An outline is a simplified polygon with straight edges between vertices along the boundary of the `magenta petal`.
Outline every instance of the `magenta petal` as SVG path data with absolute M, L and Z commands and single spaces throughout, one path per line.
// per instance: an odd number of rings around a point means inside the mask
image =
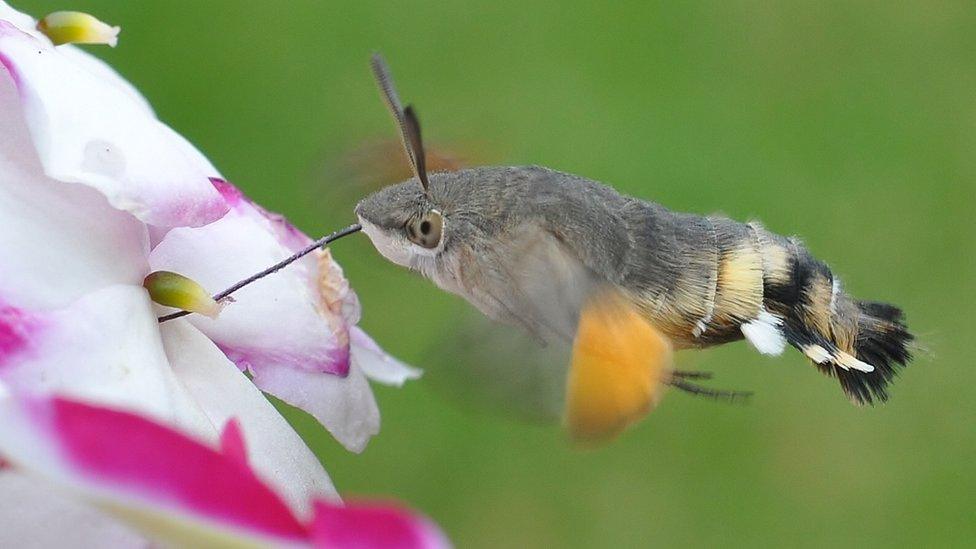
M 134 414 L 92 406 L 75 401 L 56 398 L 48 401 L 30 401 L 31 416 L 42 430 L 48 430 L 53 437 L 67 466 L 89 481 L 163 505 L 252 532 L 278 538 L 298 540 L 306 535 L 305 528 L 290 511 L 281 498 L 265 485 L 236 457 L 229 457 L 171 429 Z
M 224 199 L 227 204 L 230 208 L 237 208 L 246 199 L 242 191 L 232 184 L 221 178 L 212 177 L 210 179 L 211 183 Z
M 427 519 L 393 504 L 352 502 L 345 505 L 337 505 L 318 500 L 314 506 L 315 514 L 312 526 L 312 539 L 316 548 L 338 548 L 430 549 L 450 547 L 450 543 L 437 526 Z
M 160 326 L 167 356 L 175 374 L 188 393 L 201 407 L 212 425 L 221 426 L 232 420 L 239 421 L 247 446 L 249 467 L 260 477 L 271 484 L 299 516 L 311 516 L 311 500 L 322 497 L 338 499 L 338 495 L 328 475 L 318 460 L 300 437 L 255 385 L 204 335 L 182 318 Z
M 0 370 L 6 364 L 12 362 L 17 357 L 30 351 L 31 341 L 37 332 L 43 328 L 43 323 L 37 316 L 18 308 L 5 304 L 0 297 Z
M 240 423 L 235 417 L 228 421 L 220 435 L 219 441 L 221 453 L 227 457 L 246 467 L 248 466 L 247 453 L 247 448 L 243 436 L 243 432 Z

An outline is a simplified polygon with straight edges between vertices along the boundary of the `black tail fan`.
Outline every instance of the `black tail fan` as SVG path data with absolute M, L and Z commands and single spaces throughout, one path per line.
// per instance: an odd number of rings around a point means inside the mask
M 793 319 L 788 319 L 785 324 L 785 330 L 788 341 L 798 349 L 810 355 L 818 369 L 825 374 L 837 378 L 844 391 L 853 402 L 860 405 L 888 401 L 888 387 L 902 368 L 911 360 L 911 345 L 914 338 L 905 325 L 903 312 L 893 305 L 868 301 L 854 301 L 857 327 L 853 347 L 854 354 L 856 359 L 873 367 L 873 371 L 867 372 L 843 366 L 837 357 L 850 356 L 814 330 Z M 819 361 L 811 355 L 810 347 L 822 349 L 827 358 Z
M 860 314 L 858 321 L 858 333 L 855 343 L 856 356 L 860 360 L 874 366 L 874 371 L 867 373 L 852 371 L 838 372 L 838 377 L 845 391 L 853 398 L 862 403 L 873 403 L 872 397 L 882 402 L 888 399 L 887 387 L 911 359 L 910 347 L 914 338 L 905 325 L 903 312 L 898 308 L 889 304 L 866 301 L 857 301 Z

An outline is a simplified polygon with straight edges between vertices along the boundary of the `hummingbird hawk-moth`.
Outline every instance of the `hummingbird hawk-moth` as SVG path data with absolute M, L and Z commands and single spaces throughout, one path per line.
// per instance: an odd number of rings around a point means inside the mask
M 373 55 L 372 67 L 384 98 L 398 126 L 414 177 L 368 196 L 355 209 L 365 233 L 384 258 L 421 273 L 444 290 L 461 296 L 490 318 L 520 327 L 543 342 L 563 341 L 573 346 L 567 389 L 566 420 L 573 434 L 583 438 L 600 438 L 618 432 L 649 410 L 664 386 L 714 395 L 737 395 L 703 388 L 690 379 L 701 375 L 672 369 L 671 349 L 701 348 L 746 339 L 762 354 L 779 355 L 788 343 L 807 356 L 821 372 L 837 378 L 848 397 L 857 405 L 887 400 L 887 385 L 910 358 L 911 335 L 897 306 L 855 299 L 844 291 L 838 278 L 797 239 L 772 233 L 756 222 L 742 223 L 727 218 L 673 212 L 655 202 L 624 196 L 603 183 L 537 166 L 483 167 L 428 174 L 419 123 L 412 106 L 403 107 L 383 58 Z

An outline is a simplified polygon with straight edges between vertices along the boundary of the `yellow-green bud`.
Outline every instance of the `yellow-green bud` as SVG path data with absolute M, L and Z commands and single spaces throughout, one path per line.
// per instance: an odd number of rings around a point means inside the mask
M 225 303 L 217 303 L 201 285 L 189 278 L 179 274 L 167 271 L 156 271 L 148 275 L 144 280 L 143 286 L 148 290 L 151 298 L 156 303 L 186 311 L 202 314 L 211 318 L 216 318 Z
M 48 15 L 38 22 L 37 29 L 48 37 L 55 45 L 68 44 L 106 44 L 112 47 L 116 46 L 120 27 L 108 25 L 91 15 L 82 12 L 68 11 L 58 11 Z

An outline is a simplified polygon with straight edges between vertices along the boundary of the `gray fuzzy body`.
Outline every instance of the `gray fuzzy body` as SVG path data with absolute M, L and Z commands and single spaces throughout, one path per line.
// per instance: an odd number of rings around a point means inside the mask
M 842 292 L 827 266 L 813 258 L 799 242 L 770 233 L 756 223 L 742 223 L 728 219 L 673 212 L 655 203 L 622 195 L 610 187 L 588 179 L 539 167 L 483 167 L 430 175 L 427 194 L 415 179 L 388 187 L 363 200 L 355 210 L 377 250 L 392 261 L 418 271 L 444 289 L 461 296 L 493 319 L 521 326 L 542 339 L 572 340 L 581 306 L 594 289 L 608 285 L 627 296 L 638 309 L 679 348 L 702 347 L 747 337 L 760 351 L 776 354 L 787 341 L 811 357 L 824 372 L 837 376 L 852 399 L 861 403 L 885 397 L 884 387 L 894 374 L 893 366 L 908 360 L 904 346 L 910 339 L 896 308 L 855 301 Z M 435 208 L 444 218 L 444 234 L 437 249 L 424 249 L 407 240 L 403 227 L 412 219 Z
M 721 242 L 733 244 L 749 231 L 747 226 L 727 219 L 710 219 L 697 215 L 676 213 L 654 203 L 622 195 L 610 187 L 588 179 L 539 167 L 485 167 L 431 175 L 429 200 L 413 180 L 392 186 L 363 201 L 357 211 L 363 223 L 391 229 L 405 223 L 408 216 L 434 206 L 446 216 L 447 227 L 442 250 L 435 256 L 423 254 L 389 259 L 421 272 L 444 289 L 460 295 L 496 320 L 562 325 L 570 330 L 556 330 L 571 337 L 581 299 L 596 285 L 611 284 L 634 298 L 657 324 L 673 328 L 667 330 L 679 346 L 701 346 L 743 337 L 737 328 L 688 337 L 696 322 L 704 316 L 703 306 L 716 282 L 714 274 Z M 553 319 L 547 299 L 536 297 L 537 292 L 521 288 L 539 275 L 542 286 L 571 285 L 558 291 L 568 302 L 561 311 L 566 318 Z M 388 205 L 394 202 L 402 205 L 392 216 Z M 554 266 L 560 255 L 567 264 Z M 533 333 L 547 331 L 532 326 Z

